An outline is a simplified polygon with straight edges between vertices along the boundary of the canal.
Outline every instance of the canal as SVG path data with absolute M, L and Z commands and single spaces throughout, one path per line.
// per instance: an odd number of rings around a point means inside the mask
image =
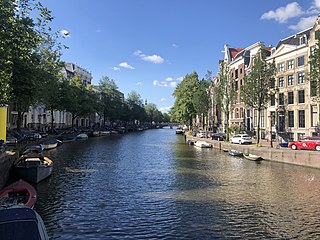
M 264 161 L 258 163 L 239 158 L 229 156 L 225 153 L 214 149 L 199 149 L 185 144 L 183 136 L 176 135 L 174 129 L 164 128 L 120 135 L 92 138 L 86 141 L 70 142 L 48 152 L 55 164 L 52 176 L 37 185 L 38 199 L 35 209 L 42 217 L 46 225 L 50 239 L 268 239 L 320 239 L 320 170 Z

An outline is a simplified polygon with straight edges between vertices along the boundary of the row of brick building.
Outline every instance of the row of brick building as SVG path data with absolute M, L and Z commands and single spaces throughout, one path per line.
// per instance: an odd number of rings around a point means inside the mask
M 320 27 L 320 19 L 319 16 L 314 25 L 311 27 L 279 41 L 275 47 L 272 46 L 265 48 L 268 52 L 267 62 L 275 62 L 277 70 L 274 84 L 270 87 L 277 89 L 276 94 L 271 95 L 268 105 L 261 113 L 261 138 L 265 138 L 270 139 L 271 137 L 275 140 L 300 139 L 305 136 L 310 135 L 318 135 L 320 123 L 319 118 L 320 106 L 315 95 L 310 82 L 307 77 L 310 67 L 309 60 L 314 48 L 315 48 Z M 254 132 L 257 127 L 257 110 L 246 107 L 241 100 L 241 87 L 245 82 L 245 75 L 252 69 L 253 60 L 263 45 L 262 41 L 254 44 L 245 48 L 232 48 L 227 45 L 224 46 L 224 58 L 223 62 L 228 64 L 237 94 L 235 102 L 230 107 L 230 115 L 228 119 L 223 114 L 218 112 L 214 104 L 212 109 L 209 110 L 208 125 L 220 132 L 225 131 L 225 120 L 229 119 L 229 125 L 238 125 L 241 131 Z M 210 93 L 214 96 L 214 91 Z M 214 81 L 213 85 L 218 83 Z

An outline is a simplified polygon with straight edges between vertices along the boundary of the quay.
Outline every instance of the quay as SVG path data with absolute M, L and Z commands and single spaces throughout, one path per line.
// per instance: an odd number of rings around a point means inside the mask
M 261 156 L 264 160 L 284 163 L 288 164 L 292 164 L 307 167 L 316 168 L 320 169 L 320 152 L 308 150 L 294 150 L 287 148 L 282 148 L 278 149 L 274 146 L 272 149 L 269 142 L 262 140 L 259 146 L 255 143 L 248 145 L 232 144 L 228 142 L 222 141 L 212 140 L 208 138 L 199 138 L 188 135 L 186 135 L 186 141 L 191 140 L 204 140 L 212 144 L 213 148 L 218 149 L 222 151 L 228 151 L 234 149 L 242 152 L 246 154 L 252 154 Z

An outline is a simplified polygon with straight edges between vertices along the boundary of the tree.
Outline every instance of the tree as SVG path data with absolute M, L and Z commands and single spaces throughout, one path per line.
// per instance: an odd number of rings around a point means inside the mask
M 196 111 L 194 107 L 193 100 L 193 96 L 196 91 L 197 91 L 199 82 L 198 78 L 198 74 L 195 72 L 191 73 L 193 74 L 188 74 L 184 77 L 182 81 L 176 88 L 173 93 L 175 100 L 173 108 L 172 107 L 170 111 L 171 117 L 172 122 L 187 123 L 188 125 L 192 125 L 192 120 L 196 115 Z
M 206 115 L 207 115 L 209 107 L 209 101 L 208 90 L 209 82 L 206 80 L 202 79 L 199 83 L 199 85 L 193 96 L 192 103 L 193 101 L 194 108 L 197 114 L 202 116 L 202 127 L 204 130 L 204 120 Z
M 241 99 L 247 106 L 257 110 L 258 114 L 257 119 L 257 129 L 256 133 L 257 139 L 257 145 L 260 141 L 260 123 L 261 119 L 260 118 L 261 112 L 266 106 L 270 98 L 270 87 L 275 78 L 276 69 L 274 63 L 266 63 L 266 51 L 262 45 L 258 54 L 254 59 L 253 66 L 249 74 L 245 76 L 244 80 L 244 84 L 241 88 Z
M 229 65 L 227 62 L 220 62 L 220 66 L 219 77 L 215 80 L 217 80 L 215 87 L 216 99 L 217 105 L 221 112 L 223 113 L 224 117 L 224 126 L 226 133 L 226 140 L 229 141 L 229 133 L 230 131 L 229 126 L 229 122 L 230 108 L 233 103 L 236 94 L 235 90 L 233 86 L 233 80 L 230 74 L 230 70 Z
M 141 98 L 140 94 L 139 94 L 135 91 L 131 91 L 128 95 L 127 99 L 127 103 L 130 110 L 130 117 L 129 117 L 131 121 L 135 120 L 144 121 L 146 118 L 146 113 L 143 105 L 143 101 Z
M 317 97 L 318 102 L 320 99 L 320 34 L 318 34 L 316 40 L 317 38 L 317 42 L 315 47 L 311 53 L 309 61 L 310 67 L 310 71 L 308 75 L 308 79 L 310 80 L 311 96 L 313 96 Z
M 10 2 L 5 0 L 0 3 L 1 14 L 1 22 L 5 28 L 0 33 L 0 45 L 1 51 L 0 62 L 5 64 L 0 67 L 1 103 L 8 103 L 8 100 L 15 105 L 15 108 L 18 113 L 17 124 L 18 132 L 20 130 L 24 113 L 28 110 L 29 106 L 33 105 L 39 101 L 41 88 L 44 82 L 42 78 L 43 76 L 43 64 L 47 64 L 43 59 L 42 51 L 46 46 L 46 44 L 52 36 L 50 27 L 47 24 L 53 20 L 49 10 L 41 5 L 41 3 L 33 0 L 23 0 Z M 46 48 L 50 51 L 53 49 Z

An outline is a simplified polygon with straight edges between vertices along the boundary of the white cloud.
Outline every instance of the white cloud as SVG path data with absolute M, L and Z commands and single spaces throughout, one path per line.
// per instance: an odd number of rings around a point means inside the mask
M 179 77 L 178 76 L 177 81 L 181 82 L 183 79 L 183 77 Z
M 113 67 L 114 72 L 115 71 L 119 71 L 121 69 L 118 67 Z
M 145 61 L 146 61 L 156 64 L 160 64 L 164 62 L 164 59 L 160 56 L 155 54 L 151 55 L 147 55 L 142 52 L 142 51 L 139 50 L 134 52 L 134 55 L 139 57 L 141 59 Z
M 139 82 L 136 83 L 136 85 L 141 86 L 139 85 L 143 85 L 143 83 L 139 81 Z
M 169 107 L 160 107 L 159 110 L 164 113 L 166 113 L 173 107 L 171 106 Z
M 154 80 L 153 83 L 154 86 L 163 87 L 170 87 L 174 88 L 176 87 L 178 83 L 175 81 L 161 81 L 161 82 L 157 80 Z
M 274 19 L 276 21 L 280 23 L 286 23 L 288 19 L 300 16 L 305 13 L 304 12 L 300 5 L 296 2 L 293 2 L 288 4 L 284 7 L 281 7 L 273 11 L 272 9 L 271 11 L 264 13 L 261 17 L 261 19 L 266 20 Z
M 164 80 L 169 81 L 173 81 L 173 78 L 172 77 L 168 77 Z
M 65 38 L 67 38 L 71 37 L 70 32 L 64 29 L 59 31 L 61 36 Z
M 160 101 L 163 102 L 167 100 L 166 98 L 161 98 Z
M 136 69 L 134 67 L 130 65 L 126 62 L 123 62 L 121 63 L 117 66 L 128 69 L 133 69 L 131 70 Z
M 319 14 L 320 6 L 320 0 L 314 0 L 311 6 L 308 10 L 307 13 L 310 14 L 314 14 L 318 15 Z
M 176 44 L 172 44 L 171 46 L 175 48 L 176 48 L 180 47 Z
M 289 28 L 295 31 L 301 31 L 310 27 L 313 26 L 317 18 L 317 15 L 308 17 L 304 18 L 301 18 L 299 22 L 295 25 L 290 25 Z

